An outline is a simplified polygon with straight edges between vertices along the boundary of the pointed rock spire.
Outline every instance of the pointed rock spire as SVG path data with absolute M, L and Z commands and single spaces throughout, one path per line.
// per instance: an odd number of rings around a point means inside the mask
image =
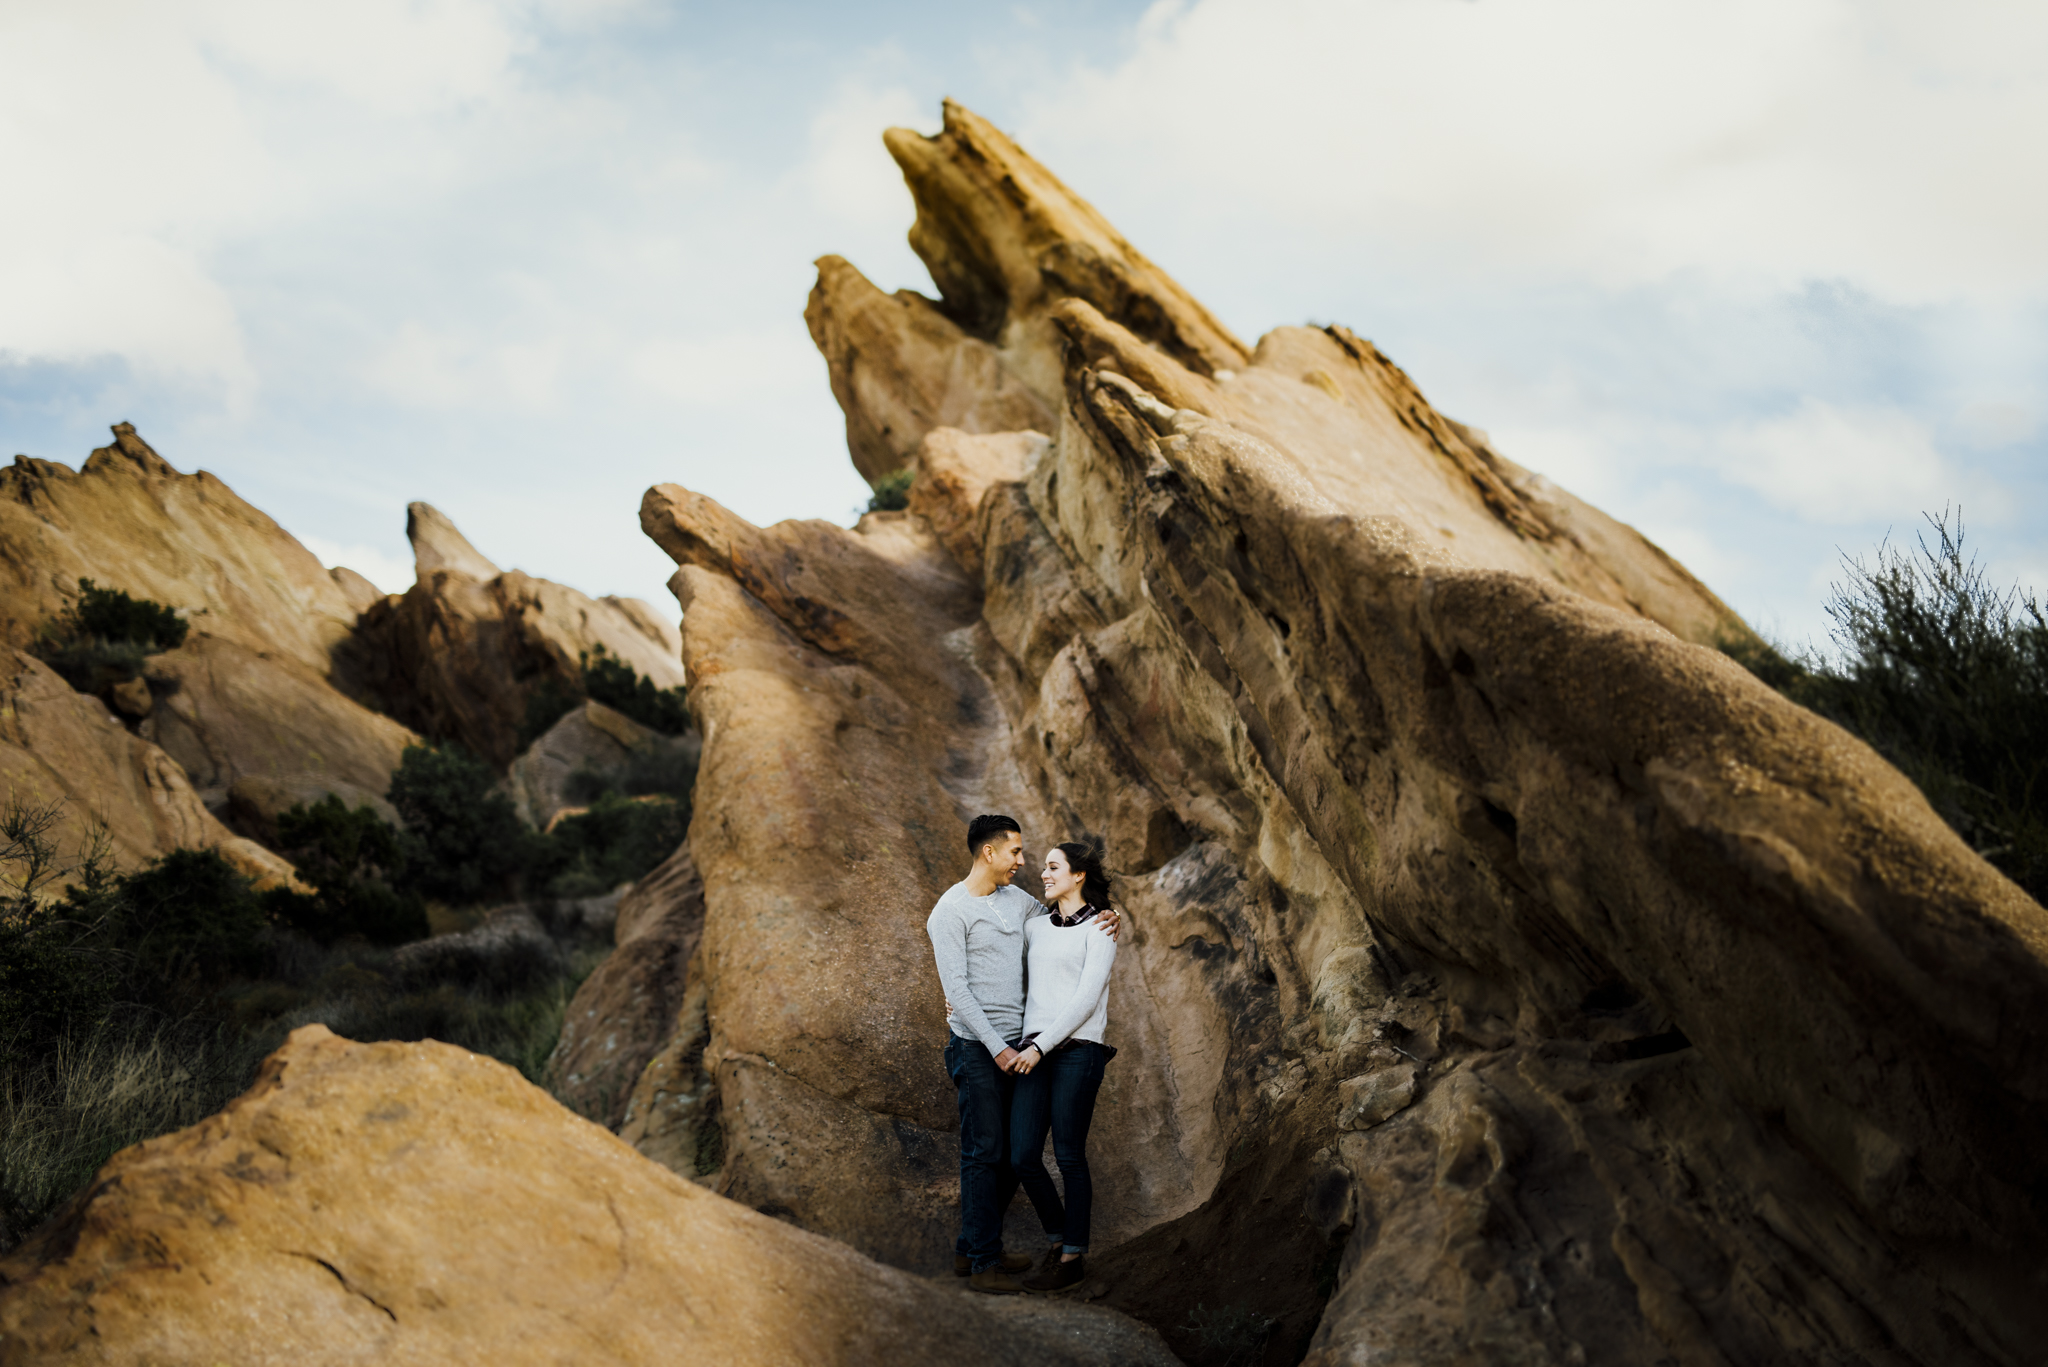
M 414 551 L 416 574 L 421 579 L 436 571 L 449 570 L 480 580 L 495 579 L 502 571 L 473 547 L 446 515 L 426 502 L 413 502 L 408 505 L 407 535 Z

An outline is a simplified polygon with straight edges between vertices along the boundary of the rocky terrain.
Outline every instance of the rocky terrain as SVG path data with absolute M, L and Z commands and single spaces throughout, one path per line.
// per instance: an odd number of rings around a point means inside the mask
M 1482 433 L 1440 416 L 1382 353 L 1346 329 L 1281 328 L 1248 348 L 1000 132 L 953 105 L 939 137 L 888 134 L 919 208 L 912 237 L 943 297 L 882 296 L 843 260 L 824 259 L 808 313 L 864 475 L 914 468 L 910 511 L 758 529 L 677 485 L 649 491 L 641 524 L 677 560 L 685 659 L 706 744 L 691 844 L 704 887 L 703 937 L 675 1039 L 641 1078 L 626 1137 L 735 1198 L 908 1268 L 934 1269 L 949 1250 L 952 1110 L 922 912 L 963 867 L 962 820 L 980 809 L 1018 814 L 1034 850 L 1085 831 L 1104 836 L 1133 926 L 1111 993 L 1116 1059 L 1097 1114 L 1105 1299 L 1160 1327 L 1182 1357 L 1221 1362 L 1234 1324 L 1273 1362 L 2023 1361 L 2042 1332 L 2041 1054 L 2048 916 L 1959 842 L 1908 783 L 1847 734 L 1785 702 L 1707 646 L 1747 629 L 1653 544 L 1498 454 Z
M 297 1032 L 246 1096 L 204 1124 L 123 1152 L 86 1197 L 0 1266 L 0 1339 L 10 1363 L 438 1363 L 484 1361 L 958 1364 L 1172 1363 L 1155 1334 L 1110 1311 L 972 1299 L 867 1262 L 842 1246 L 726 1202 L 648 1162 L 604 1130 L 575 1118 L 507 1067 L 446 1045 L 355 1045 L 316 1025 Z
M 828 256 L 806 311 L 863 476 L 912 475 L 908 510 L 758 528 L 679 484 L 647 491 L 640 525 L 678 564 L 679 640 L 652 610 L 497 570 L 430 507 L 410 512 L 420 582 L 397 598 L 318 564 L 209 477 L 176 475 L 128 432 L 79 471 L 18 461 L 0 547 L 48 547 L 50 575 L 17 574 L 0 620 L 19 644 L 72 585 L 147 543 L 171 549 L 122 581 L 190 613 L 193 640 L 152 665 L 149 705 L 123 714 L 21 664 L 5 725 L 104 757 L 91 791 L 125 791 L 132 852 L 236 839 L 207 804 L 255 832 L 264 796 L 345 782 L 407 727 L 457 737 L 500 767 L 529 822 L 555 820 L 577 764 L 647 743 L 593 703 L 523 747 L 531 704 L 600 645 L 663 686 L 686 680 L 702 746 L 688 843 L 617 901 L 613 951 L 572 1002 L 550 1069 L 560 1105 L 498 1066 L 441 1045 L 358 1045 L 302 1029 L 242 1100 L 204 1124 L 131 1149 L 0 1268 L 0 1340 L 9 1361 L 442 1360 L 505 1353 L 611 1360 L 1311 1363 L 2027 1363 L 2048 1330 L 2048 1205 L 2035 1158 L 2048 1134 L 2048 913 L 1962 844 L 1908 781 L 1847 733 L 1781 698 L 1715 649 L 1748 629 L 1670 556 L 1435 411 L 1392 361 L 1347 328 L 1279 328 L 1249 347 L 999 130 L 950 103 L 940 135 L 887 134 L 918 207 L 911 237 L 941 296 L 888 295 Z M 1110 998 L 1111 1064 L 1090 1149 L 1100 1194 L 1090 1280 L 1066 1302 L 994 1305 L 951 1284 L 958 1153 L 924 913 L 965 867 L 964 820 L 991 809 L 1020 817 L 1031 853 L 1086 832 L 1104 840 L 1128 921 Z M 238 626 L 295 601 L 307 625 L 271 650 Z M 274 669 L 289 724 L 253 716 L 257 669 Z M 70 773 L 10 730 L 0 761 Z M 333 731 L 324 770 L 276 737 Z M 135 531 L 96 550 L 92 509 Z M 1012 1246 L 1036 1237 L 1020 1202 Z

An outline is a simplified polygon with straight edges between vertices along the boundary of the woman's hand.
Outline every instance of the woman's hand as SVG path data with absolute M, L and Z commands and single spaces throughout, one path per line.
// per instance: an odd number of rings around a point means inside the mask
M 1035 1044 L 1026 1047 L 1018 1056 L 1011 1069 L 1019 1075 L 1028 1074 L 1044 1056 Z

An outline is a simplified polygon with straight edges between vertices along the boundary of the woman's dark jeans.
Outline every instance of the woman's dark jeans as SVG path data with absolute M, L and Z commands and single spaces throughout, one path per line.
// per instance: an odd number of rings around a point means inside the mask
M 1047 1055 L 1031 1072 L 1017 1079 L 1011 1106 L 1010 1163 L 1031 1201 L 1047 1236 L 1064 1242 L 1064 1252 L 1085 1253 L 1089 1239 L 1092 1204 L 1092 1182 L 1086 1156 L 1086 1139 L 1110 1050 L 1093 1041 L 1080 1041 Z M 1044 1165 L 1041 1155 L 1049 1129 L 1065 1188 L 1065 1204 Z

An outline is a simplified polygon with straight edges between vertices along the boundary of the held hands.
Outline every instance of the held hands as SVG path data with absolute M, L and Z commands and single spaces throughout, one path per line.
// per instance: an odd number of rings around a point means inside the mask
M 1021 1053 L 1013 1053 L 1014 1062 L 1009 1066 L 1011 1071 L 1021 1076 L 1030 1073 L 1044 1057 L 1037 1046 L 1034 1044 L 1026 1047 Z

